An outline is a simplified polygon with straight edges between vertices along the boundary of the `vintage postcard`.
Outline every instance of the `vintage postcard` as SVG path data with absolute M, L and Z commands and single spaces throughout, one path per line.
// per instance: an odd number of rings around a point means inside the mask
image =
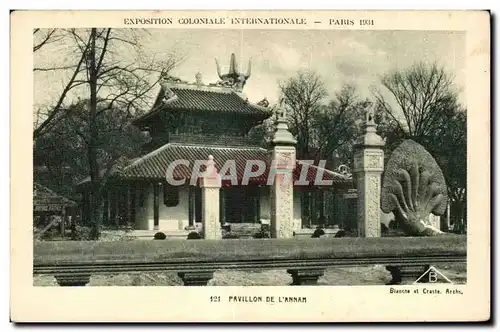
M 11 13 L 11 320 L 18 322 L 351 322 L 484 321 L 490 319 L 490 14 L 486 11 L 15 11 Z

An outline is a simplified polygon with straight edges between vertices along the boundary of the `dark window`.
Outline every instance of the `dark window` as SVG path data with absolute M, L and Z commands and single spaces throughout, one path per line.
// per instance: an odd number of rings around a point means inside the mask
M 244 187 L 229 187 L 225 189 L 225 215 L 226 222 L 233 223 L 246 223 L 259 222 L 260 206 L 258 187 L 250 186 L 246 186 Z
M 195 190 L 195 222 L 198 223 L 202 222 L 202 192 L 200 187 L 196 185 Z
M 163 185 L 163 194 L 164 202 L 165 206 L 170 207 L 174 207 L 178 205 L 179 203 L 179 189 L 177 186 L 173 186 Z
M 144 207 L 145 199 L 145 188 L 141 187 L 139 187 L 138 190 L 138 197 L 139 205 L 140 207 Z

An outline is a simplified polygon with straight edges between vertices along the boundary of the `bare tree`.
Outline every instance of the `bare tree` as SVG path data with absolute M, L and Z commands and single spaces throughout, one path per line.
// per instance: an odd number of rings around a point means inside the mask
M 400 132 L 411 138 L 421 138 L 432 135 L 441 128 L 441 121 L 443 113 L 453 111 L 457 105 L 457 92 L 453 86 L 453 78 L 444 68 L 435 63 L 430 65 L 423 63 L 418 63 L 406 70 L 393 72 L 385 75 L 381 78 L 382 86 L 389 92 L 388 96 L 379 89 L 373 89 L 373 95 L 380 108 L 390 117 Z
M 285 108 L 287 112 L 288 118 L 291 123 L 291 129 L 297 138 L 297 149 L 298 157 L 303 158 L 308 157 L 311 152 L 310 139 L 311 141 L 311 129 L 313 125 L 314 115 L 320 111 L 321 104 L 327 96 L 327 91 L 323 81 L 319 75 L 312 71 L 299 71 L 296 76 L 290 78 L 285 82 L 279 86 L 281 94 L 280 101 L 281 106 Z
M 328 94 L 324 82 L 317 73 L 310 71 L 301 71 L 280 86 L 281 94 L 281 105 L 286 109 L 290 126 L 290 130 L 297 138 L 297 154 L 299 158 L 313 160 L 316 164 L 321 160 L 326 160 L 328 168 L 335 167 L 337 163 L 349 163 L 353 153 L 351 147 L 360 130 L 360 121 L 365 117 L 360 114 L 369 103 L 360 99 L 354 86 L 346 84 L 328 100 Z M 324 208 L 325 201 L 333 197 L 326 197 L 323 192 L 315 192 L 309 193 L 303 192 L 301 200 L 302 211 L 310 215 L 303 216 L 321 224 L 325 222 Z M 310 204 L 314 204 L 315 209 L 310 209 Z
M 92 29 L 72 29 L 66 30 L 66 36 L 70 39 L 74 54 L 79 60 L 72 73 L 69 82 L 63 90 L 59 98 L 45 120 L 34 132 L 35 138 L 39 137 L 50 130 L 57 119 L 66 114 L 70 108 L 63 106 L 69 92 L 75 93 L 88 101 L 88 114 L 85 133 L 75 130 L 75 134 L 85 137 L 91 188 L 90 216 L 95 227 L 94 232 L 95 237 L 99 237 L 100 213 L 101 197 L 105 182 L 112 164 L 100 165 L 98 158 L 100 152 L 98 120 L 103 113 L 117 108 L 129 117 L 141 114 L 153 98 L 152 93 L 160 79 L 179 63 L 183 59 L 173 54 L 160 60 L 143 53 L 140 38 L 135 31 L 126 29 Z M 103 167 L 105 172 L 100 172 Z
M 67 71 L 71 72 L 69 80 L 65 84 L 55 102 L 53 105 L 47 105 L 43 111 L 39 106 L 35 119 L 35 127 L 33 133 L 34 140 L 50 131 L 53 126 L 61 116 L 64 116 L 66 109 L 63 105 L 69 93 L 74 89 L 85 84 L 85 81 L 76 79 L 83 73 L 87 48 L 83 52 L 75 53 L 76 64 L 69 64 L 64 66 L 40 67 L 34 66 L 34 72 L 57 71 Z M 50 44 L 48 41 L 55 33 L 56 29 L 51 29 L 44 35 L 49 36 L 34 45 L 34 52 L 39 51 L 44 46 Z M 69 35 L 63 35 L 58 41 L 69 38 Z
M 284 84 L 280 85 L 281 95 L 280 103 L 287 111 L 291 132 L 297 137 L 297 152 L 299 157 L 317 161 L 321 159 L 331 160 L 335 152 L 343 147 L 352 143 L 359 133 L 359 121 L 364 118 L 361 113 L 364 108 L 370 105 L 369 101 L 362 101 L 357 94 L 355 86 L 346 83 L 338 92 L 333 94 L 333 98 L 328 101 L 328 94 L 324 82 L 317 73 L 310 71 L 299 71 L 297 75 L 287 80 Z
M 141 37 L 147 34 L 145 30 L 117 29 L 96 29 L 96 46 L 95 51 L 99 54 L 96 60 L 98 94 L 100 98 L 110 101 L 110 108 L 114 107 L 116 102 L 128 112 L 137 112 L 144 108 L 151 99 L 151 94 L 160 76 L 166 74 L 183 60 L 183 56 L 174 51 L 166 55 L 164 59 L 158 59 L 155 54 L 147 54 L 142 51 Z M 68 101 L 70 95 L 88 96 L 90 92 L 88 84 L 90 80 L 89 69 L 92 40 L 91 29 L 59 29 L 56 33 L 54 28 L 44 32 L 40 30 L 35 34 L 49 36 L 49 42 L 36 41 L 34 48 L 49 47 L 49 44 L 59 43 L 67 52 L 68 63 L 55 66 L 34 66 L 34 72 L 58 71 L 68 77 L 54 103 L 37 110 L 35 126 L 33 133 L 35 139 L 51 130 L 52 125 L 66 114 L 67 106 L 75 101 Z M 124 55 L 130 55 L 129 59 Z
M 37 28 L 33 30 L 34 42 L 33 48 L 33 52 L 37 52 L 38 51 L 43 47 L 49 44 L 54 43 L 59 41 L 63 38 L 59 33 L 59 29 L 43 29 Z
M 320 112 L 314 115 L 313 129 L 313 141 L 316 148 L 315 159 L 323 158 L 328 159 L 332 158 L 334 152 L 337 152 L 337 158 L 341 158 L 343 163 L 349 163 L 352 159 L 352 152 L 347 155 L 341 155 L 346 150 L 341 148 L 347 147 L 352 150 L 352 146 L 355 140 L 360 134 L 360 125 L 364 115 L 363 110 L 372 104 L 367 100 L 361 100 L 357 94 L 355 86 L 348 84 L 343 86 L 339 92 L 335 93 L 335 98 L 326 105 L 320 108 Z

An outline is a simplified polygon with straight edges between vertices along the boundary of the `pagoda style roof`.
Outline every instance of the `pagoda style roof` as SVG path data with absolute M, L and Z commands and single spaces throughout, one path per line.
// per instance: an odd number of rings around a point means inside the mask
M 244 94 L 229 87 L 217 86 L 216 84 L 210 85 L 205 85 L 198 83 L 192 83 L 164 81 L 161 85 L 160 91 L 153 107 L 150 112 L 135 120 L 133 124 L 138 125 L 157 115 L 163 109 L 187 111 L 199 111 L 253 115 L 263 119 L 270 117 L 272 113 L 270 109 L 256 104 L 250 103 Z
M 266 184 L 269 172 L 270 166 L 268 150 L 258 147 L 230 147 L 189 145 L 176 143 L 168 143 L 160 148 L 134 161 L 129 165 L 123 168 L 120 172 L 115 174 L 119 178 L 133 180 L 131 179 L 154 180 L 164 180 L 166 176 L 166 171 L 169 165 L 175 161 L 180 160 L 189 160 L 189 167 L 182 165 L 176 166 L 173 173 L 174 180 L 190 179 L 195 160 L 206 160 L 210 154 L 214 157 L 215 165 L 219 170 L 229 160 L 235 160 L 238 182 L 240 185 L 245 169 L 247 160 L 258 160 L 266 162 L 266 171 L 261 175 L 257 177 L 251 177 L 248 183 L 259 184 Z M 352 179 L 343 174 L 324 169 L 322 180 L 332 180 L 335 187 L 344 186 L 352 187 Z M 320 168 L 313 165 L 309 165 L 306 180 L 313 185 L 317 173 Z M 299 179 L 303 165 L 300 161 L 297 161 L 297 166 L 294 170 L 294 181 Z

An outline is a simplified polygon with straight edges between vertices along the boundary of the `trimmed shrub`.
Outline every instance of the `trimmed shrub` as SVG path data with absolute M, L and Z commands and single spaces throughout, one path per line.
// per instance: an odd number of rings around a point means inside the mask
M 271 238 L 270 233 L 271 232 L 260 231 L 256 233 L 253 236 L 253 238 L 259 239 L 266 238 Z
M 164 240 L 166 239 L 166 235 L 162 232 L 158 232 L 154 235 L 154 239 L 157 240 Z
M 312 235 L 311 238 L 319 238 L 324 235 L 325 235 L 325 231 L 321 228 L 317 228 Z
M 346 231 L 344 230 L 339 230 L 335 235 L 334 237 L 338 238 L 343 237 L 347 236 L 346 235 Z
M 187 237 L 188 241 L 190 239 L 200 239 L 202 238 L 200 234 L 197 232 L 190 232 Z

